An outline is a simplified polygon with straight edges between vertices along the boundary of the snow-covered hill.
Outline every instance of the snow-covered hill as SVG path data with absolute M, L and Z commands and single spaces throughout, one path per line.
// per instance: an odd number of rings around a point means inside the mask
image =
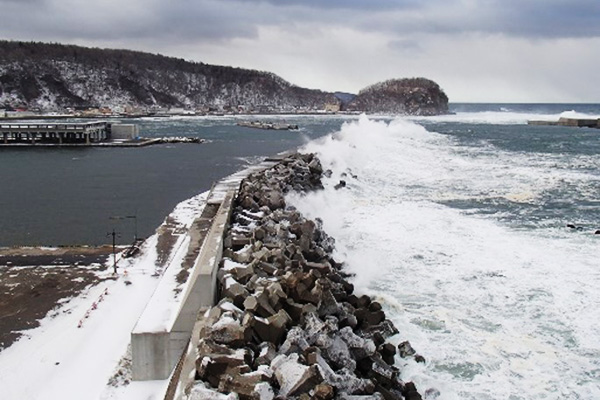
M 302 88 L 289 83 L 273 73 L 200 63 L 135 51 L 88 48 L 70 45 L 0 41 L 0 108 L 35 108 L 47 111 L 60 111 L 70 107 L 108 107 L 114 111 L 128 106 L 148 111 L 163 108 L 183 108 L 210 111 L 248 111 L 267 112 L 332 110 L 345 109 L 358 112 L 422 115 L 445 114 L 448 109 L 448 98 L 435 82 L 422 78 L 392 80 L 376 84 L 361 91 L 358 96 L 337 92 L 337 94 Z
M 146 108 L 151 107 L 180 107 L 216 109 L 245 107 L 259 110 L 324 109 L 325 104 L 336 104 L 340 102 L 333 94 L 297 87 L 271 73 L 259 71 L 189 62 L 179 59 L 125 50 L 106 50 L 54 44 L 11 42 L 0 41 L 0 106 L 39 108 L 46 110 L 63 109 L 67 107 L 109 107 L 130 106 Z

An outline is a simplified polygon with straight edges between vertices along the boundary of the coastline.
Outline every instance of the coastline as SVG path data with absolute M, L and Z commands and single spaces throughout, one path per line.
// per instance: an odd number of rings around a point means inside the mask
M 131 119 L 154 118 L 189 117 L 196 117 L 200 118 L 207 117 L 248 117 L 271 116 L 312 116 L 337 115 L 356 116 L 362 114 L 361 112 L 352 111 L 322 112 L 289 112 L 279 111 L 281 112 L 263 113 L 213 113 L 199 114 L 181 113 L 160 115 L 151 113 L 147 114 L 97 115 L 80 115 L 76 114 L 70 115 L 50 115 L 20 116 L 0 117 L 1 122 L 14 121 L 43 120 L 84 119 L 105 119 L 112 120 Z

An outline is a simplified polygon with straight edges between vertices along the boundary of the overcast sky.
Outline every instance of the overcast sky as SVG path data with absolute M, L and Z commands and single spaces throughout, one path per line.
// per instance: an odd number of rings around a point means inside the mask
M 334 91 L 357 92 L 367 85 L 390 78 L 423 76 L 439 82 L 452 102 L 600 102 L 600 0 L 231 0 L 0 0 L 0 37 L 4 39 L 68 43 L 105 48 L 125 48 L 152 52 L 202 62 L 271 71 L 299 86 Z

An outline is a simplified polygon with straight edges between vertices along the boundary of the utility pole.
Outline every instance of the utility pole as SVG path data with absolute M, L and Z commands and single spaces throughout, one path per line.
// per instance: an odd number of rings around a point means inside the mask
M 120 235 L 117 231 L 116 233 L 114 227 L 112 231 L 113 232 L 107 234 L 106 236 L 112 236 L 112 240 L 113 258 L 113 263 L 114 273 L 116 274 L 117 273 L 117 269 L 116 250 L 116 236 L 120 237 Z
M 137 231 L 138 233 L 137 224 L 137 209 L 135 215 L 131 216 L 128 216 L 128 218 L 133 218 L 134 220 L 134 243 L 137 242 L 138 236 Z

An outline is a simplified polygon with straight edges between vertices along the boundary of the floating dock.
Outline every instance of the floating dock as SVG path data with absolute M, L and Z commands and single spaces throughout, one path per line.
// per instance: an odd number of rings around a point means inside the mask
M 557 121 L 535 120 L 528 121 L 528 125 L 553 126 L 583 127 L 600 128 L 600 119 L 569 118 L 562 117 Z

